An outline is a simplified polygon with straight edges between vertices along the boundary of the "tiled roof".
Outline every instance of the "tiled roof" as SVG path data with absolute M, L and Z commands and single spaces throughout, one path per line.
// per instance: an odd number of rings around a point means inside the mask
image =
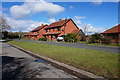
M 76 34 L 82 29 L 77 29 L 75 30 L 74 30 L 70 33 L 76 33 Z
M 48 26 L 47 23 L 46 25 L 40 26 L 39 26 L 33 30 L 32 29 L 33 32 L 41 29 L 46 26 Z
M 37 32 L 33 32 L 33 33 L 30 34 L 32 35 L 38 35 L 38 33 Z
M 63 20 L 56 22 L 52 23 L 47 27 L 45 29 L 56 27 L 61 26 L 70 20 L 71 18 Z
M 45 25 L 39 26 L 30 32 L 25 34 L 26 35 L 38 35 L 38 33 L 34 31 L 36 31 L 39 30 L 46 26 L 49 26 L 47 24 Z
M 38 35 L 38 33 L 36 32 L 30 32 L 24 35 L 27 35 L 25 36 L 30 35 Z
M 104 33 L 102 34 L 107 33 L 119 33 L 120 31 L 120 24 L 119 24 L 115 26 L 101 33 Z
M 55 34 L 60 34 L 60 32 L 50 32 L 43 34 L 44 35 Z
M 30 35 L 30 31 L 29 33 L 23 34 L 26 35 Z

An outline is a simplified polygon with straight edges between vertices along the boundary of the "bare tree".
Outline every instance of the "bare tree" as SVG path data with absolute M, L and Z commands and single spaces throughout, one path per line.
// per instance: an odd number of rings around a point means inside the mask
M 83 31 L 86 35 L 90 35 L 95 32 L 93 29 L 92 27 L 91 29 L 91 25 L 86 24 L 84 25 L 83 26 Z
M 0 31 L 3 32 L 9 30 L 11 28 L 9 24 L 7 23 L 5 19 L 3 19 L 0 15 Z
M 22 30 L 19 30 L 19 41 L 21 39 L 22 35 Z
M 86 35 L 88 35 L 88 25 L 86 24 L 87 25 L 83 25 L 83 30 Z
M 0 15 L 0 38 L 7 38 L 8 33 L 8 29 L 9 31 L 11 29 L 9 24 L 7 23 L 5 19 L 3 19 Z

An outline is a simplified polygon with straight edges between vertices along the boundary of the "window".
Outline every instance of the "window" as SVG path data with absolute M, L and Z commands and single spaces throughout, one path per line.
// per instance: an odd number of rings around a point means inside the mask
M 46 31 L 47 33 L 47 28 Z
M 54 35 L 54 38 L 57 38 L 57 35 Z
M 46 36 L 42 36 L 45 38 L 46 38 Z
M 54 27 L 53 30 L 54 32 Z
M 60 31 L 60 28 L 57 28 L 57 31 Z
M 52 29 L 49 29 L 49 33 L 51 30 Z

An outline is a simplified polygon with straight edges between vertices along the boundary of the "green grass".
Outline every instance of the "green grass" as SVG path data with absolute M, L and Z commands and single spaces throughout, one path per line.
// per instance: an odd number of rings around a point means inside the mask
M 94 43 L 85 43 L 88 45 L 92 45 L 105 46 L 111 46 L 116 47 L 120 47 L 120 44 L 116 45 L 118 44 L 106 44 Z
M 101 51 L 86 49 L 76 48 L 60 46 L 48 44 L 40 43 L 29 42 L 19 41 L 12 41 L 8 42 L 11 43 L 15 45 L 19 46 L 23 48 L 31 51 L 35 53 L 39 54 L 43 56 L 48 57 L 61 62 L 71 65 L 77 68 L 83 69 L 83 70 L 91 72 L 97 75 L 102 76 L 106 78 L 117 78 L 118 76 L 118 55 L 117 53 L 113 53 Z

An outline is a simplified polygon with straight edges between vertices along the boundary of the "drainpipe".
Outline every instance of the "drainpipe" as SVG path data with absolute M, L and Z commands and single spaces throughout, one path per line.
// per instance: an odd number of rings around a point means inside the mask
M 65 20 L 64 31 L 64 42 L 65 40 L 65 33 L 66 21 L 67 17 Z

